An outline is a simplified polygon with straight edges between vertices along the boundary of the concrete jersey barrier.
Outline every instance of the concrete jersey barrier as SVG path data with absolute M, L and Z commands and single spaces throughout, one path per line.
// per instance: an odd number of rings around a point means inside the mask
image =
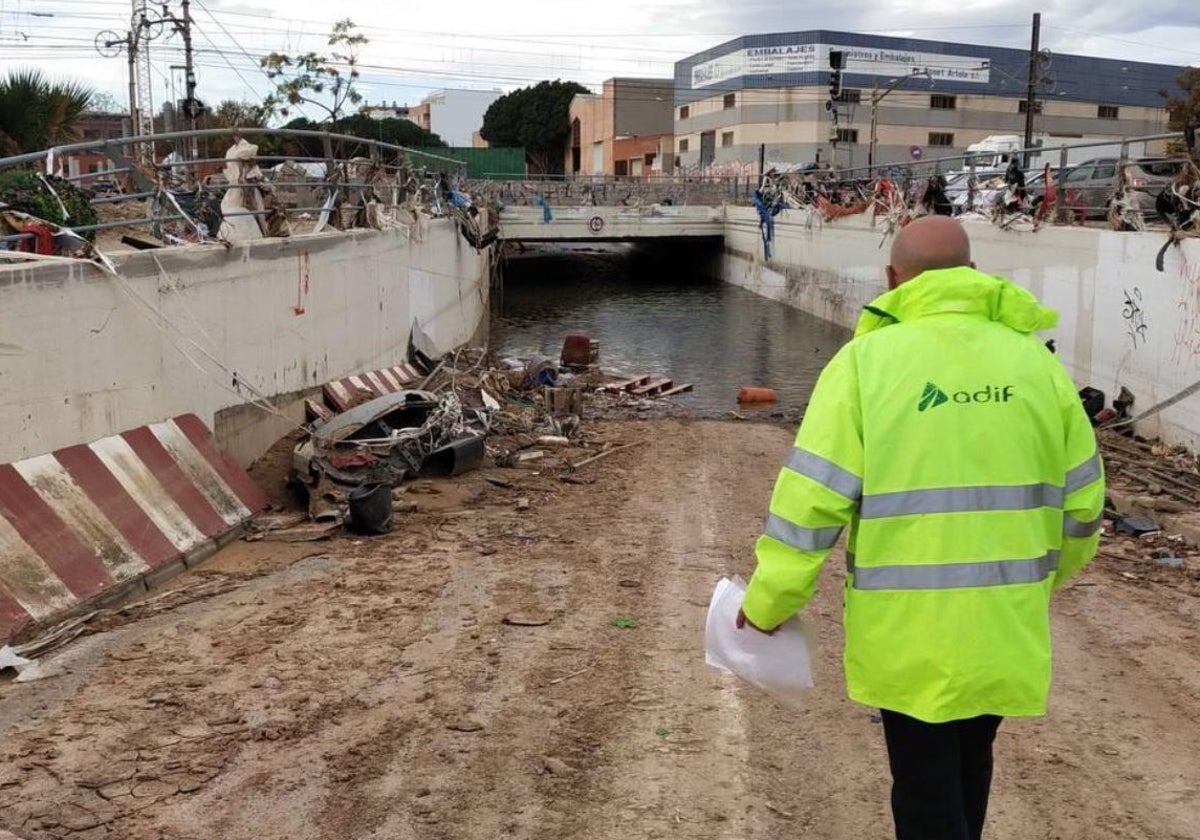
M 0 639 L 29 621 L 45 622 L 85 603 L 111 603 L 162 582 L 213 551 L 221 541 L 267 504 L 266 497 L 241 467 L 214 446 L 210 431 L 197 416 L 189 414 L 84 444 L 0 466 Z

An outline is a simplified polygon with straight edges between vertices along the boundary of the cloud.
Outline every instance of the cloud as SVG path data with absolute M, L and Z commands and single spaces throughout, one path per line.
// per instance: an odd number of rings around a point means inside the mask
M 846 0 L 817 9 L 809 2 L 775 0 L 605 0 L 601 16 L 593 3 L 510 0 L 505 3 L 459 0 L 450 16 L 444 3 L 406 4 L 401 16 L 387 3 L 331 5 L 325 0 L 193 0 L 200 98 L 214 104 L 225 98 L 259 100 L 271 88 L 255 61 L 268 51 L 324 50 L 326 34 L 335 18 L 349 13 L 373 41 L 364 50 L 363 89 L 370 99 L 416 103 L 427 91 L 441 87 L 514 88 L 545 78 L 571 79 L 593 86 L 611 76 L 671 76 L 674 62 L 743 34 L 810 29 L 862 31 L 942 41 L 1027 48 L 1032 11 L 1043 11 L 1042 44 L 1050 50 L 1141 61 L 1200 64 L 1200 3 L 1190 0 L 1156 0 L 1155 4 L 1098 3 L 1093 0 L 977 0 L 967 8 L 960 0 Z M 125 101 L 125 61 L 99 57 L 90 40 L 101 29 L 125 30 L 128 18 L 127 0 L 40 0 L 39 7 L 55 12 L 54 19 L 37 18 L 9 4 L 0 10 L 0 70 L 17 65 L 37 65 L 54 74 L 81 76 Z M 178 39 L 154 45 L 156 102 L 167 96 L 167 64 L 182 63 Z M 19 31 L 31 35 L 29 42 L 11 40 Z

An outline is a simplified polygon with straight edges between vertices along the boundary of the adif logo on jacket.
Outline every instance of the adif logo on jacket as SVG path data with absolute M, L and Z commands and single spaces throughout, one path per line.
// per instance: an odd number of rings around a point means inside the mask
M 981 389 L 974 391 L 959 390 L 949 394 L 933 383 L 927 382 L 918 403 L 918 411 L 923 412 L 952 401 L 958 404 L 967 404 L 1006 403 L 1012 398 L 1014 386 L 1010 385 L 998 386 L 985 386 Z

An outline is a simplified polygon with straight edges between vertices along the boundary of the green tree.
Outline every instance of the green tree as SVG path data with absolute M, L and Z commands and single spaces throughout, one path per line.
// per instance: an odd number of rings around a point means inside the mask
M 320 132 L 328 131 L 413 148 L 447 147 L 446 143 L 438 136 L 408 120 L 402 119 L 375 120 L 365 115 L 357 114 L 340 120 L 335 124 L 329 122 L 319 123 L 303 118 L 294 119 L 282 127 L 286 129 Z M 283 138 L 282 145 L 286 154 L 319 158 L 324 157 L 323 143 L 320 137 L 302 137 L 298 138 Z M 342 149 L 346 155 L 367 154 L 365 145 L 360 149 Z
M 485 114 L 481 134 L 490 145 L 500 147 L 523 147 L 532 171 L 544 174 L 560 174 L 563 170 L 563 151 L 570 135 L 569 112 L 570 102 L 575 95 L 590 93 L 588 89 L 574 82 L 555 81 L 541 81 L 530 87 L 514 91 L 494 101 Z
M 1200 127 L 1200 67 L 1186 67 L 1177 80 L 1179 93 L 1175 95 L 1164 94 L 1169 115 L 1169 128 L 1174 131 L 1184 131 L 1186 135 L 1190 135 L 1190 142 L 1194 144 L 1200 141 L 1195 137 L 1195 133 Z M 1200 157 L 1200 150 L 1191 144 L 1191 151 L 1194 156 Z
M 224 100 L 214 109 L 204 114 L 199 121 L 200 127 L 209 128 L 266 127 L 268 115 L 263 105 L 231 100 Z
M 447 147 L 446 143 L 437 135 L 407 119 L 391 118 L 376 120 L 364 114 L 355 114 L 337 121 L 337 132 L 408 147 Z
M 38 69 L 16 69 L 0 80 L 0 154 L 13 154 L 36 151 L 78 139 L 77 123 L 89 106 L 93 93 L 92 89 L 83 83 L 74 81 L 51 81 Z
M 335 23 L 328 39 L 331 50 L 328 56 L 310 52 L 294 56 L 273 52 L 261 59 L 260 63 L 270 79 L 276 82 L 276 89 L 263 103 L 267 115 L 279 114 L 287 118 L 293 108 L 306 103 L 320 108 L 328 114 L 331 121 L 336 121 L 341 117 L 346 104 L 359 104 L 363 98 L 354 85 L 359 76 L 358 55 L 360 48 L 369 42 L 366 36 L 358 33 L 355 24 L 348 18 Z

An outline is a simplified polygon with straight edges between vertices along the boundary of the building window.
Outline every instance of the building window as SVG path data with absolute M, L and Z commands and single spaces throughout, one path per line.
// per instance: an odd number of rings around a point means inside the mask
M 836 134 L 836 142 L 851 144 L 856 144 L 858 141 L 858 129 L 848 129 L 838 128 Z
M 732 131 L 722 132 L 721 139 L 721 146 L 724 148 L 732 147 L 734 144 L 734 132 Z
M 950 95 L 932 95 L 930 98 L 930 108 L 942 110 L 956 110 L 956 96 Z
M 643 162 L 645 167 L 652 167 L 655 161 L 656 155 L 655 153 L 645 153 L 644 155 Z
M 844 88 L 835 99 L 837 102 L 847 104 L 859 104 L 861 101 L 861 90 L 857 89 L 850 89 Z
M 689 142 L 688 138 L 683 138 L 679 140 L 678 149 L 680 153 L 685 153 L 689 151 Z
M 614 173 L 615 177 L 627 177 L 628 173 L 628 162 L 624 160 L 618 160 L 614 162 L 615 166 Z
M 1020 100 L 1018 103 L 1018 114 L 1024 114 L 1028 113 L 1028 100 Z M 1043 104 L 1040 100 L 1035 103 L 1034 114 L 1040 114 L 1043 112 Z
M 688 119 L 690 115 L 690 106 L 681 106 L 679 109 L 679 120 Z
M 724 95 L 723 104 L 723 109 L 733 109 L 736 105 L 736 93 L 729 93 Z
M 954 137 L 953 133 L 939 132 L 930 132 L 928 136 L 928 141 L 927 145 L 931 147 L 954 147 Z
M 1118 106 L 1103 105 L 1099 105 L 1097 114 L 1098 118 L 1116 120 L 1119 116 L 1119 110 Z

